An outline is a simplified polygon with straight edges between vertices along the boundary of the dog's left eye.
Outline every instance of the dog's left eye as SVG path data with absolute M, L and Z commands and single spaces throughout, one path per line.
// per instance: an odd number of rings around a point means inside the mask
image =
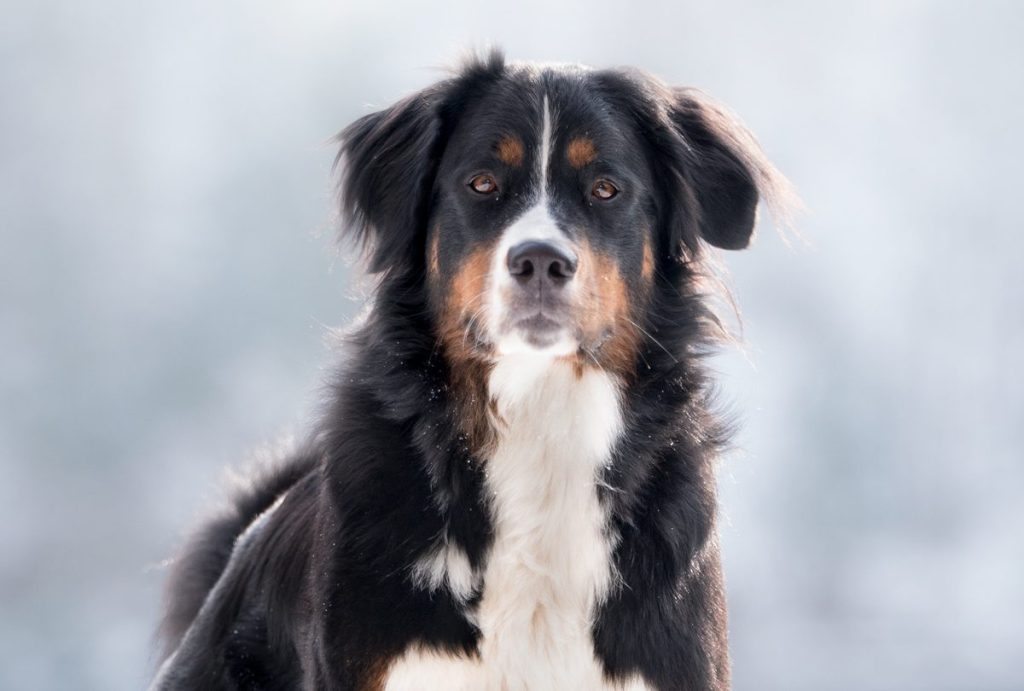
M 592 189 L 592 195 L 601 200 L 609 200 L 616 196 L 619 191 L 617 187 L 609 181 L 603 179 L 596 181 Z
M 476 176 L 470 181 L 469 186 L 472 190 L 480 194 L 490 194 L 497 191 L 498 187 L 494 177 L 488 174 L 481 174 Z

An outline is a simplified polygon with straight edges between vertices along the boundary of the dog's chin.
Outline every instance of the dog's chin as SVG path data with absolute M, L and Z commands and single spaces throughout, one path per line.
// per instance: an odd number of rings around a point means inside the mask
M 580 345 L 571 330 L 564 325 L 544 315 L 537 314 L 515 322 L 500 338 L 495 340 L 495 351 L 498 356 L 519 355 L 533 355 L 554 358 L 575 354 Z

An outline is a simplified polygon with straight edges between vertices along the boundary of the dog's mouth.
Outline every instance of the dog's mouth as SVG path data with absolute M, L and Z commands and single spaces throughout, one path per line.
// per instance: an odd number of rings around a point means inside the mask
M 553 310 L 533 305 L 526 309 L 515 310 L 506 314 L 495 335 L 494 344 L 494 355 L 523 354 L 537 354 L 555 356 L 569 354 L 576 351 L 578 346 L 577 330 L 569 314 L 564 310 Z
M 515 323 L 514 328 L 525 342 L 535 348 L 543 350 L 551 346 L 559 340 L 567 330 L 563 323 L 541 312 L 538 312 L 527 317 L 520 319 Z

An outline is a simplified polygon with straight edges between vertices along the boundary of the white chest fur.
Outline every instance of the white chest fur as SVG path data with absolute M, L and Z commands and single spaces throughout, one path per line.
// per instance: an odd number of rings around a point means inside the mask
M 577 374 L 569 364 L 528 355 L 504 358 L 491 374 L 490 389 L 500 412 L 497 449 L 487 461 L 487 488 L 490 494 L 495 540 L 482 575 L 483 598 L 471 613 L 482 632 L 479 660 L 452 659 L 421 649 L 408 651 L 391 669 L 386 689 L 608 689 L 594 653 L 590 631 L 596 606 L 606 595 L 614 580 L 611 559 L 613 545 L 606 532 L 607 517 L 598 500 L 596 483 L 623 425 L 616 381 L 604 373 L 590 370 Z M 434 574 L 434 583 L 455 582 L 451 574 Z
M 484 593 L 478 609 L 478 623 L 483 634 L 481 652 L 490 688 L 600 688 L 601 672 L 593 652 L 590 629 L 595 604 L 606 594 L 611 582 L 611 545 L 605 534 L 606 516 L 597 499 L 596 480 L 622 427 L 616 384 L 605 374 L 588 370 L 578 377 L 569 364 L 536 364 L 527 356 L 500 363 L 491 376 L 491 389 L 504 424 L 499 426 L 499 445 L 487 465 L 487 486 L 492 495 L 495 540 L 484 575 Z

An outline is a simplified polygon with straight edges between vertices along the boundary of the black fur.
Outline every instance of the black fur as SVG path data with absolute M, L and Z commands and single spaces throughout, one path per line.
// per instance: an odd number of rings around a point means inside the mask
M 481 464 L 465 430 L 451 363 L 438 347 L 436 309 L 431 308 L 426 276 L 428 225 L 438 198 L 438 169 L 455 124 L 486 95 L 514 91 L 540 72 L 511 72 L 497 53 L 384 111 L 363 117 L 343 132 L 341 189 L 348 231 L 366 247 L 370 270 L 382 275 L 369 317 L 347 339 L 348 359 L 335 376 L 329 403 L 305 444 L 236 497 L 229 512 L 202 527 L 174 564 L 163 631 L 168 659 L 153 686 L 162 689 L 376 689 L 389 662 L 413 642 L 474 656 L 480 633 L 445 590 L 431 594 L 410 585 L 408 568 L 442 532 L 464 549 L 474 567 L 484 565 L 493 535 Z M 623 582 L 599 609 L 593 631 L 595 649 L 609 679 L 640 673 L 653 689 L 724 689 L 730 686 L 725 607 L 715 525 L 714 460 L 729 436 L 712 412 L 703 360 L 721 331 L 703 296 L 705 242 L 724 248 L 743 248 L 750 240 L 759 195 L 778 188 L 778 179 L 744 129 L 695 91 L 673 90 L 636 71 L 554 71 L 542 76 L 602 105 L 628 133 L 632 153 L 649 184 L 657 267 L 643 330 L 655 337 L 640 344 L 625 393 L 626 431 L 617 444 L 601 498 L 621 539 L 612 558 Z

